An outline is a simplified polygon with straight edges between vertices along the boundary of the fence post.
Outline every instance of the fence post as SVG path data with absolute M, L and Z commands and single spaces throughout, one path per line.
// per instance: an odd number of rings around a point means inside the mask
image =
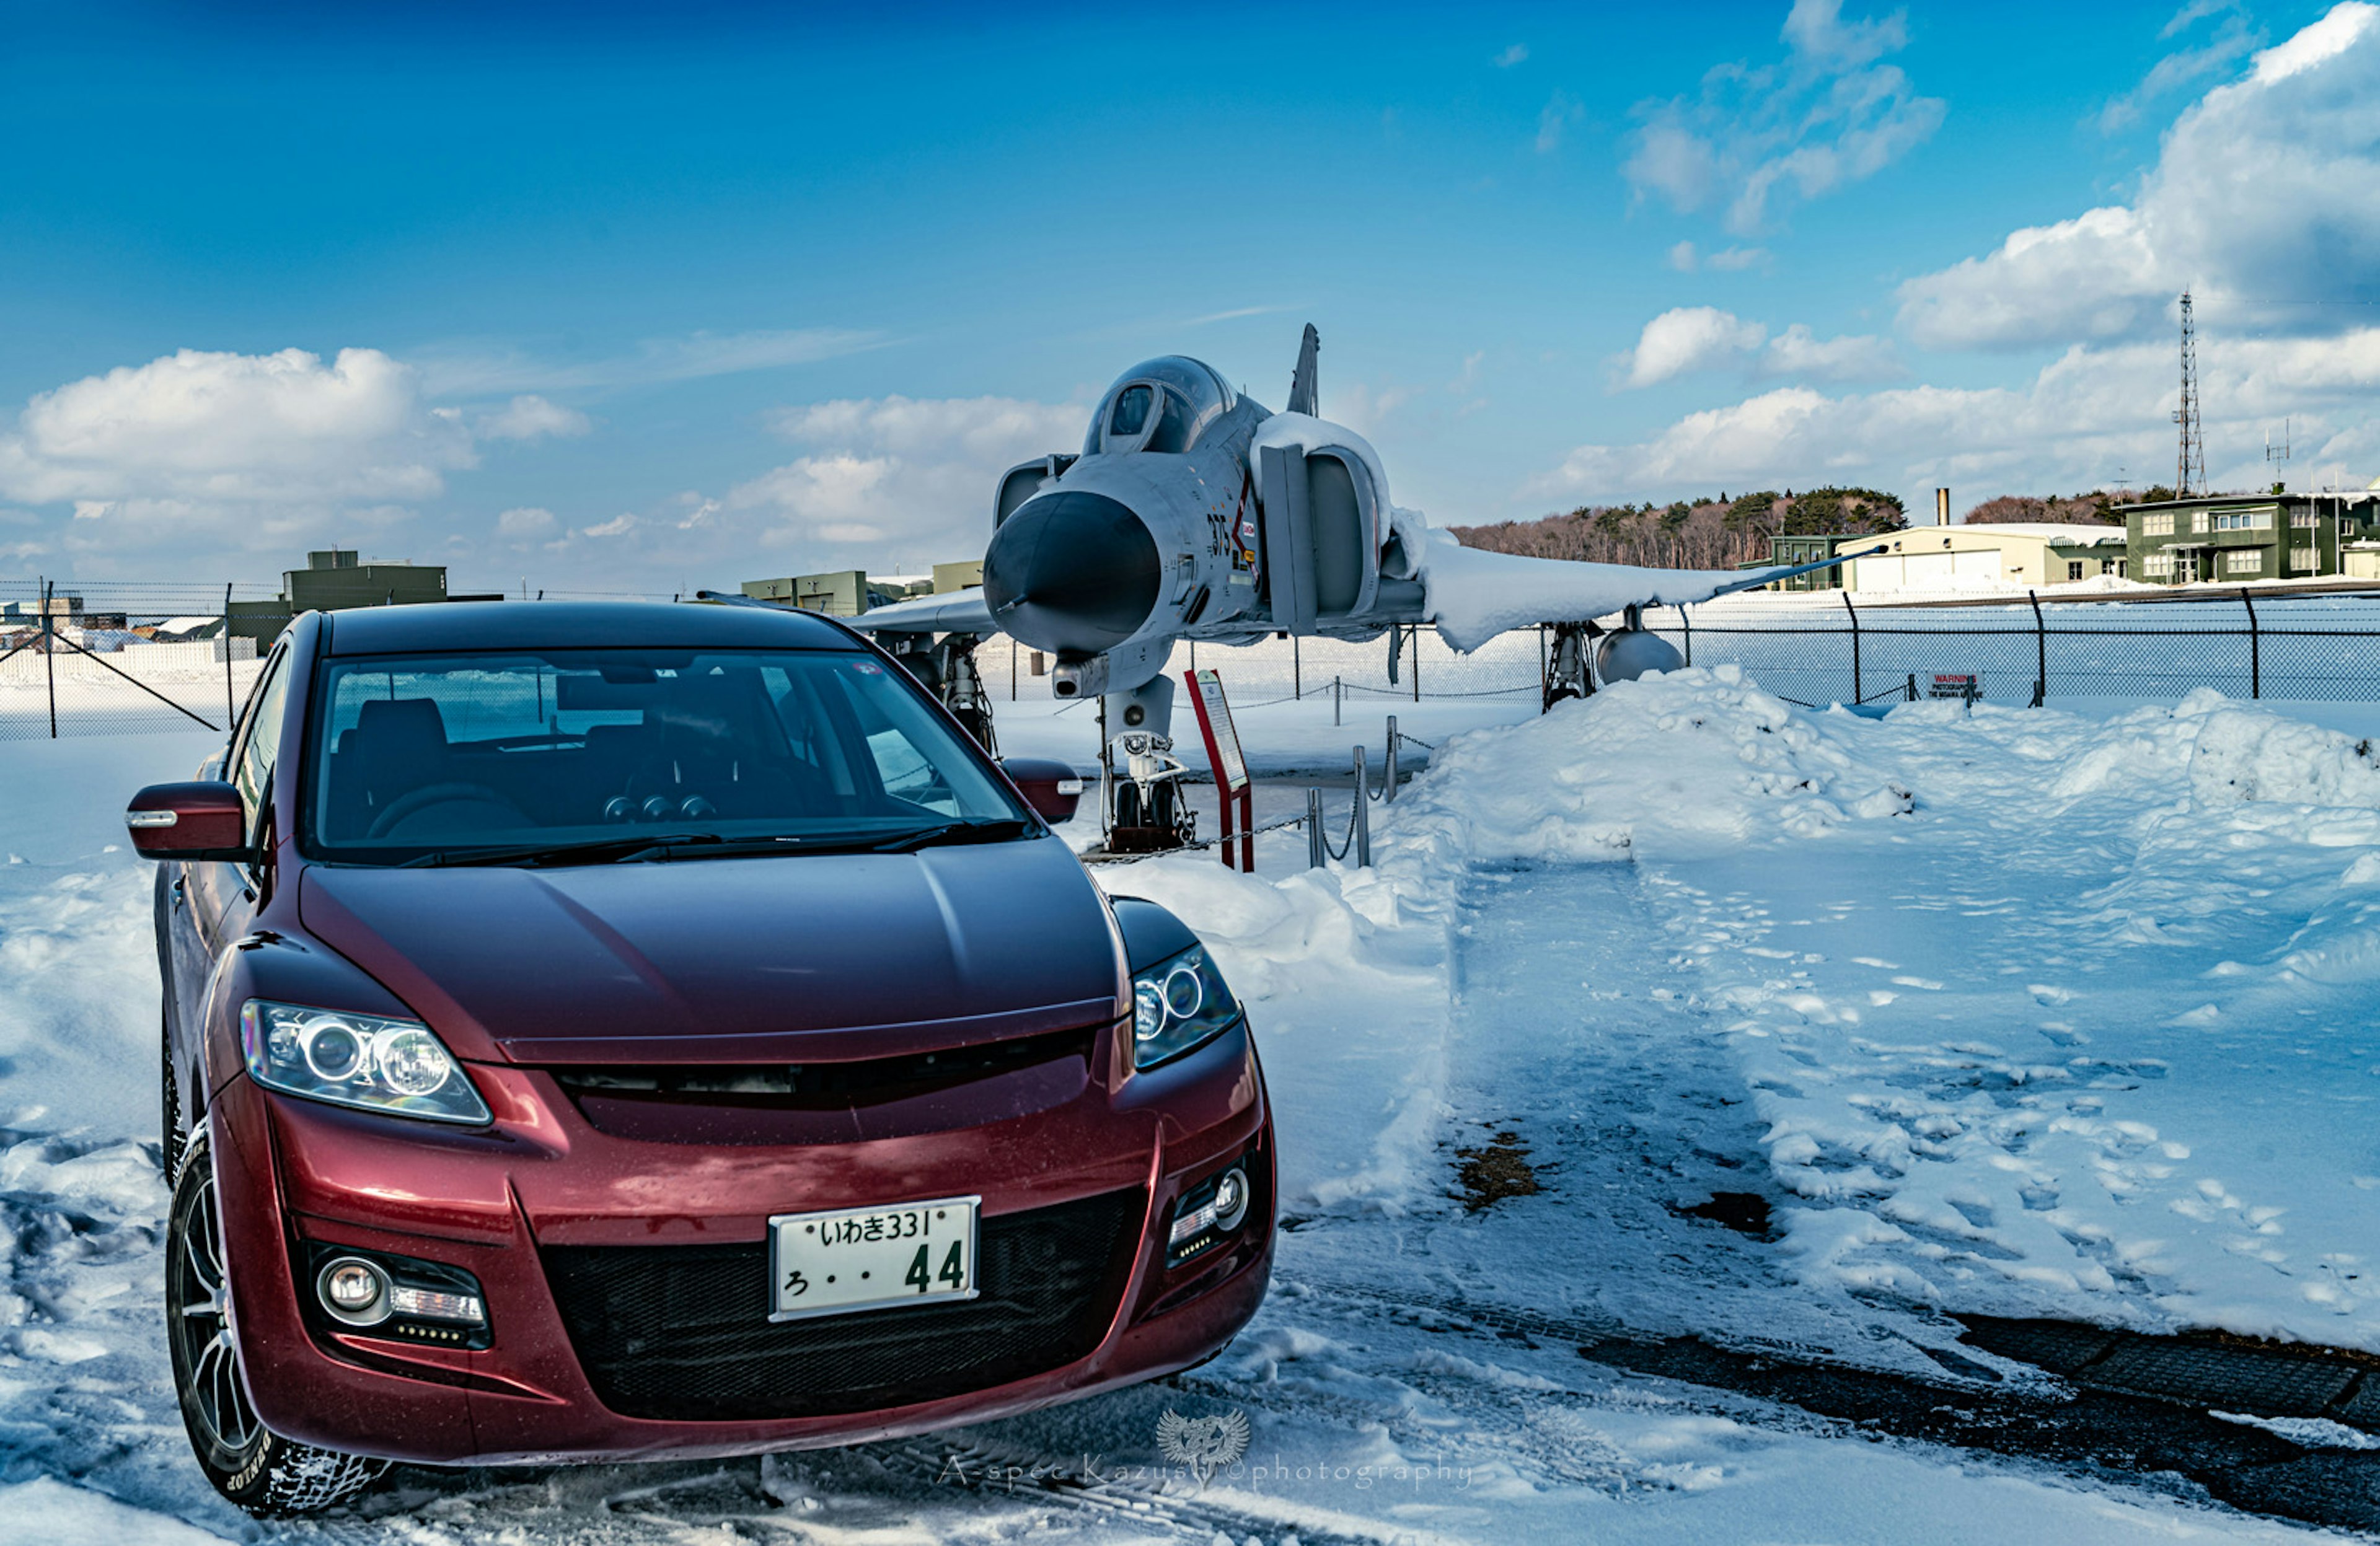
M 1334 728 L 1341 726 L 1343 703 L 1343 677 L 1334 675 L 1333 691 Z
M 1905 701 L 1912 703 L 1917 701 L 1917 693 L 1913 672 L 1907 675 Z
M 1396 796 L 1399 775 L 1399 762 L 1400 738 L 1396 716 L 1388 716 L 1387 722 L 1385 768 L 1386 781 L 1382 796 L 1385 802 L 1392 802 Z
M 1422 697 L 1419 681 L 1420 652 L 1419 647 L 1419 623 L 1415 623 L 1411 630 L 1414 654 L 1412 674 L 1413 699 L 1417 705 Z
M 2248 614 L 2251 646 L 2251 668 L 2252 699 L 2261 697 L 2260 630 L 2251 594 L 2243 587 L 2240 598 Z
M 55 632 L 52 601 L 53 585 L 42 579 L 40 583 L 40 598 L 50 736 L 53 740 L 57 738 L 56 707 L 55 682 Z
M 2036 680 L 2031 707 L 2044 707 L 2046 702 L 2046 632 L 2036 593 L 2029 589 L 2028 598 L 2036 622 L 2037 670 Z
M 1019 646 L 1017 641 L 1012 634 L 1012 703 L 1017 701 L 1018 688 L 1018 664 Z M 1193 668 L 1195 673 L 1195 646 L 1194 646 Z
M 1690 612 L 1684 605 L 1679 607 L 1683 633 L 1683 647 L 1684 666 L 1691 668 L 1693 664 L 1693 647 Z
M 1293 698 L 1302 700 L 1302 660 L 1300 638 L 1293 634 Z
M 233 587 L 231 584 L 225 584 L 221 639 L 225 668 L 225 680 L 226 697 L 226 725 L 231 725 L 236 720 L 237 709 L 232 662 L 233 649 L 233 639 L 230 610 Z
M 1851 621 L 1853 688 L 1853 703 L 1857 704 L 1864 699 L 1864 686 L 1862 675 L 1861 634 L 1858 614 L 1847 588 L 1842 594 L 1842 598 Z
M 1326 839 L 1323 829 L 1322 796 L 1319 788 L 1309 787 L 1306 815 L 1308 868 L 1314 869 L 1323 868 L 1325 864 Z

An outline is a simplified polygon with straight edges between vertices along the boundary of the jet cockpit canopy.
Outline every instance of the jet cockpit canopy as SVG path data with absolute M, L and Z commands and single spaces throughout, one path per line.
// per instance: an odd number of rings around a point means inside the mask
M 1084 447 L 1085 455 L 1148 451 L 1178 453 L 1189 451 L 1210 426 L 1237 405 L 1236 395 L 1215 371 L 1202 362 L 1184 356 L 1163 356 L 1142 363 L 1124 373 L 1106 393 L 1092 418 Z

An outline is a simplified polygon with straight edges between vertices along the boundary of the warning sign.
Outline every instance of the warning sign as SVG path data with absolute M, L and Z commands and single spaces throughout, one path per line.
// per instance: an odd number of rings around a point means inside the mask
M 1219 674 L 1210 669 L 1193 672 L 1194 702 L 1207 740 L 1218 784 L 1225 791 L 1235 793 L 1249 787 L 1250 780 Z
M 1979 673 L 1951 673 L 1935 672 L 1928 677 L 1927 697 L 1939 700 L 1958 700 L 1972 703 L 1981 699 L 1981 679 Z

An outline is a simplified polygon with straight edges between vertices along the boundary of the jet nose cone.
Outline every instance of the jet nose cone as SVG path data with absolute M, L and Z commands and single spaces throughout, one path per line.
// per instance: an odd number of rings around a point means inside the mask
M 1158 602 L 1161 581 L 1160 556 L 1149 531 L 1127 505 L 1106 496 L 1081 490 L 1060 490 L 1029 499 L 1001 525 L 985 557 L 985 601 L 1002 628 L 1028 645 L 1055 651 L 1099 654 L 1125 641 L 1140 628 Z

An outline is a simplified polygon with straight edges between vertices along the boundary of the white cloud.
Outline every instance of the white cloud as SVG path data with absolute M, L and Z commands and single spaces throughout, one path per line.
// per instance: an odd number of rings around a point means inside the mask
M 504 408 L 477 416 L 471 423 L 474 434 L 483 440 L 529 441 L 544 437 L 573 438 L 589 434 L 592 426 L 586 415 L 531 393 L 515 396 Z
M 603 538 L 623 536 L 636 528 L 638 523 L 633 513 L 623 513 L 611 520 L 583 528 L 577 535 L 589 537 Z
M 1651 386 L 1690 372 L 1737 363 L 1762 345 L 1767 333 L 1762 323 L 1742 321 L 1731 313 L 1706 306 L 1673 308 L 1647 321 L 1634 348 L 1627 355 L 1627 387 Z
M 72 505 L 73 517 L 55 537 L 67 550 L 155 561 L 194 550 L 286 550 L 336 533 L 350 537 L 388 531 L 408 517 L 406 503 L 443 493 L 446 473 L 474 465 L 473 438 L 455 414 L 426 405 L 412 369 L 378 350 L 350 347 L 329 362 L 298 348 L 261 356 L 188 350 L 83 379 L 31 398 L 11 429 L 0 429 L 0 494 L 32 504 Z
M 469 344 L 449 344 L 414 352 L 426 389 L 441 396 L 472 397 L 535 390 L 572 390 L 676 381 L 813 363 L 880 346 L 886 342 L 879 332 L 845 329 L 821 328 L 717 333 L 706 332 L 644 341 L 630 352 L 581 361 L 542 357 L 517 347 Z
M 1647 321 L 1635 346 L 1621 361 L 1626 367 L 1625 387 L 1645 387 L 1697 371 L 1740 368 L 1754 375 L 1833 381 L 1889 379 L 1904 373 L 1886 340 L 1864 335 L 1818 339 L 1805 324 L 1792 324 L 1772 338 L 1765 324 L 1741 320 L 1735 314 L 1706 306 L 1673 308 Z
M 2178 50 L 2160 58 L 2132 90 L 2109 101 L 2102 109 L 2097 120 L 2102 132 L 2114 133 L 2138 121 L 2147 104 L 2220 72 L 2262 44 L 2263 33 L 2251 28 L 2244 14 L 2228 0 L 2223 4 L 2189 6 L 2169 21 L 2159 36 L 2169 39 L 2206 17 L 2220 15 L 2224 20 L 2212 38 L 2201 45 Z
M 1796 323 L 1770 340 L 1758 366 L 1760 375 L 1829 381 L 1887 380 L 1907 374 L 1887 340 L 1871 335 L 1845 335 L 1828 339 L 1817 339 L 1806 325 Z
M 508 541 L 524 541 L 545 538 L 558 527 L 558 519 L 552 511 L 540 507 L 516 507 L 500 513 L 496 525 L 497 536 Z
M 939 555 L 952 558 L 979 554 L 986 537 L 995 480 L 1005 468 L 1032 457 L 1079 446 L 1088 407 L 995 397 L 921 400 L 899 396 L 833 401 L 783 409 L 771 417 L 773 429 L 808 449 L 796 459 L 732 489 L 722 502 L 729 511 L 759 513 L 770 522 L 760 539 L 771 546 L 878 547 L 876 554 L 841 554 L 843 560 Z M 899 555 L 880 551 L 887 544 L 900 544 Z
M 1767 248 L 1755 246 L 1732 246 L 1706 256 L 1698 253 L 1693 241 L 1681 241 L 1669 249 L 1666 259 L 1670 267 L 1681 272 L 1691 272 L 1702 268 L 1721 272 L 1737 272 L 1766 264 L 1771 256 Z
M 1529 51 L 1525 44 L 1516 42 L 1507 47 L 1495 56 L 1493 62 L 1499 68 L 1510 68 L 1525 62 L 1529 55 Z
M 1556 91 L 1541 112 L 1534 148 L 1540 153 L 1550 153 L 1559 149 L 1568 125 L 1584 119 L 1585 112 L 1583 105 L 1560 91 Z
M 1760 66 L 1725 63 L 1706 73 L 1698 97 L 1640 103 L 1635 111 L 1642 123 L 1623 171 L 1639 197 L 1657 195 L 1682 213 L 1721 203 L 1727 227 L 1740 234 L 1771 225 L 1785 192 L 1805 200 L 1874 175 L 1930 136 L 1944 115 L 1942 101 L 1917 95 L 1900 68 L 1877 62 L 1906 44 L 1906 26 L 1900 12 L 1881 20 L 1844 20 L 1839 0 L 1797 0 L 1780 31 L 1789 52 L 1782 63 Z
M 2107 482 L 2120 465 L 2141 483 L 2170 477 L 2175 438 L 2169 417 L 2176 396 L 2171 352 L 2159 344 L 2075 344 L 2021 388 L 1952 389 L 1923 385 L 1833 396 L 1803 384 L 1778 388 L 1721 407 L 1688 414 L 1639 443 L 1583 445 L 1521 491 L 1528 498 L 1564 502 L 1676 496 L 1721 488 L 1807 486 L 1841 480 L 1914 491 L 1941 484 L 2030 493 L 2064 490 Z M 2247 339 L 2202 355 L 2210 471 L 2217 487 L 2253 487 L 2265 478 L 2262 430 L 2287 412 L 2298 414 L 2302 446 L 2295 476 L 2334 478 L 2356 487 L 2380 469 L 2380 421 L 2370 397 L 2380 389 L 2380 325 L 2327 339 Z
M 2247 78 L 2212 90 L 2177 119 L 2135 200 L 2012 233 L 1997 250 L 1901 285 L 1900 320 L 1913 339 L 1930 347 L 2017 346 L 2145 335 L 2164 329 L 2175 294 L 2192 287 L 2205 322 L 2301 330 L 2329 325 L 2327 308 L 2380 300 L 2380 7 L 2352 0 L 2256 58 Z

